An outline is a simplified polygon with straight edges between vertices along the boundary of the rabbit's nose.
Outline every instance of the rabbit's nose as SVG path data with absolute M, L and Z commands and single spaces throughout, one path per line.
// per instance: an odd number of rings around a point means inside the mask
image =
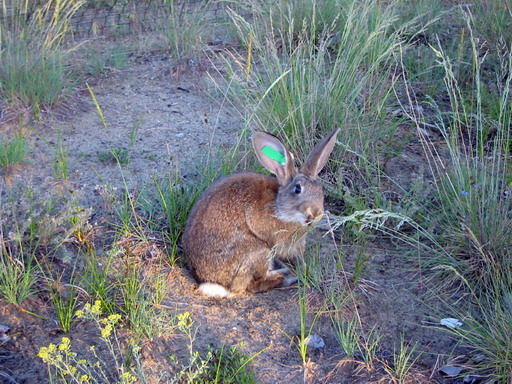
M 308 224 L 313 223 L 319 221 L 322 217 L 324 213 L 323 209 L 319 208 L 309 208 L 306 213 L 307 220 L 306 220 Z

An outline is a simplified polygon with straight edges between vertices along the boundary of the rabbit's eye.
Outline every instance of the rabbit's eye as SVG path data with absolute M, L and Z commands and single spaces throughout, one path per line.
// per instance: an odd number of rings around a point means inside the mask
M 295 191 L 296 194 L 300 194 L 302 191 L 302 186 L 300 184 L 296 184 L 295 187 L 294 191 Z

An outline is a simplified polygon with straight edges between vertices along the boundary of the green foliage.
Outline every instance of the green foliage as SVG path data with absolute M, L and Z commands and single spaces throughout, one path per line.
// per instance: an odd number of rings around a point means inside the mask
M 97 40 L 85 47 L 84 52 L 80 51 L 81 56 L 84 55 L 84 63 L 81 64 L 81 68 L 87 75 L 97 76 L 107 71 L 123 68 L 128 64 L 128 52 L 126 47 L 119 43 L 113 44 L 109 44 L 103 49 L 99 49 Z
M 67 153 L 63 145 L 62 136 L 59 132 L 57 143 L 57 147 L 54 152 L 53 165 L 53 171 L 55 179 L 60 179 L 65 182 L 69 180 L 68 158 L 69 158 Z
M 119 250 L 115 247 L 111 248 L 107 253 L 105 259 L 100 259 L 97 255 L 92 244 L 91 244 L 83 254 L 84 260 L 84 272 L 82 281 L 82 285 L 94 300 L 99 300 L 102 304 L 102 310 L 110 313 L 114 313 L 114 283 L 111 279 L 112 271 L 112 264 L 115 256 Z
M 205 384 L 229 383 L 236 384 L 255 384 L 256 382 L 254 371 L 250 365 L 253 357 L 242 353 L 237 346 L 231 346 L 227 347 L 223 345 L 218 349 L 209 346 L 204 356 L 200 357 L 190 372 L 185 376 L 188 376 L 184 383 Z
M 165 275 L 159 270 L 151 269 L 138 263 L 134 260 L 127 260 L 118 278 L 117 284 L 119 288 L 122 305 L 120 309 L 125 315 L 135 340 L 141 340 L 142 336 L 152 339 L 171 327 L 174 321 L 166 311 L 162 311 L 157 308 L 166 294 Z
M 3 0 L 0 9 L 0 18 L 4 21 L 0 25 L 0 96 L 10 103 L 18 101 L 31 106 L 37 115 L 44 106 L 48 106 L 59 100 L 67 88 L 72 84 L 67 66 L 66 56 L 69 51 L 63 47 L 63 41 L 69 31 L 69 22 L 74 13 L 80 8 L 84 1 L 60 0 L 51 0 L 42 5 L 34 6 L 33 2 L 26 0 L 16 0 L 10 3 Z
M 78 292 L 77 287 L 74 285 L 73 276 L 70 283 L 64 283 L 58 279 L 53 281 L 49 282 L 50 293 L 52 301 L 57 317 L 59 329 L 65 333 L 69 332 L 74 322 L 74 315 L 78 300 Z
M 161 212 L 147 212 L 153 217 L 156 215 L 162 215 L 165 220 L 166 225 L 163 231 L 170 245 L 169 254 L 169 262 L 174 265 L 178 255 L 178 243 L 185 226 L 188 215 L 193 206 L 201 194 L 210 182 L 205 181 L 198 185 L 193 185 L 192 183 L 179 180 L 179 174 L 173 176 L 169 175 L 167 179 L 161 180 L 155 178 L 154 183 L 156 190 L 156 204 L 145 205 L 147 208 L 156 206 L 161 208 Z
M 13 239 L 10 241 L 4 237 L 4 234 L 0 227 L 0 295 L 9 302 L 19 306 L 25 300 L 35 294 L 36 290 L 34 286 L 37 280 L 37 273 L 31 254 L 25 254 L 22 243 Z
M 203 49 L 203 39 L 207 31 L 208 24 L 204 18 L 211 0 L 201 0 L 192 13 L 186 1 L 164 0 L 165 6 L 164 11 L 166 16 L 167 22 L 164 28 L 164 33 L 167 40 L 167 43 L 172 55 L 178 58 L 192 58 Z
M 129 149 L 127 149 L 116 147 L 104 152 L 98 152 L 97 154 L 99 162 L 106 163 L 117 163 L 123 165 L 129 164 L 130 158 Z
M 398 348 L 398 350 L 395 344 L 393 355 L 393 361 L 389 363 L 385 364 L 385 369 L 396 382 L 401 383 L 405 382 L 408 376 L 411 369 L 415 363 L 419 358 L 421 353 L 416 353 L 417 343 L 411 346 L 405 340 L 402 334 Z
M 458 80 L 454 74 L 451 60 L 442 49 L 435 51 L 445 71 L 446 90 L 450 98 L 449 111 L 445 111 L 443 106 L 432 100 L 428 106 L 437 112 L 437 125 L 442 135 L 449 154 L 449 165 L 441 168 L 442 160 L 430 163 L 433 176 L 439 179 L 435 186 L 433 200 L 428 206 L 428 220 L 432 221 L 433 226 L 444 230 L 433 232 L 438 241 L 460 262 L 457 267 L 458 273 L 470 282 L 471 287 L 481 289 L 492 285 L 498 269 L 511 270 L 510 253 L 512 242 L 508 229 L 512 223 L 512 203 L 508 196 L 512 189 L 510 167 L 512 161 L 510 149 L 512 136 L 511 122 L 512 104 L 509 94 L 512 75 L 509 73 L 503 82 L 503 87 L 496 90 L 498 111 L 485 107 L 482 90 L 486 87 L 482 81 L 481 70 L 485 58 L 480 55 L 475 41 L 471 39 L 473 66 L 473 86 L 469 87 Z M 512 56 L 508 56 L 508 66 L 512 69 Z M 467 27 L 471 31 L 472 21 L 468 19 Z
M 8 181 L 10 180 L 10 177 L 18 165 L 25 163 L 28 155 L 30 151 L 22 133 L 21 132 L 17 134 L 9 141 L 4 138 L 0 139 L 0 175 Z
M 512 341 L 510 337 L 512 330 L 512 292 L 511 288 L 512 276 L 499 272 L 494 287 L 488 287 L 495 291 L 479 298 L 474 297 L 475 304 L 470 313 L 461 313 L 464 326 L 447 330 L 451 335 L 465 345 L 469 347 L 472 360 L 469 368 L 473 373 L 486 376 L 490 380 L 495 380 L 500 383 L 508 383 L 512 377 L 511 363 L 512 359 Z
M 121 315 L 114 314 L 102 318 L 101 301 L 96 301 L 94 305 L 86 304 L 84 309 L 76 312 L 76 317 L 85 320 L 91 321 L 98 328 L 101 340 L 108 356 L 108 361 L 98 351 L 93 344 L 88 348 L 94 357 L 90 361 L 86 359 L 82 351 L 74 352 L 69 338 L 63 337 L 58 345 L 52 344 L 40 348 L 38 355 L 48 366 L 51 382 L 98 383 L 115 382 L 121 384 L 133 384 L 138 381 L 131 369 L 125 367 L 124 363 L 127 353 L 123 347 L 118 335 L 117 328 L 121 320 Z M 131 355 L 137 358 L 140 347 L 131 344 L 130 349 Z
M 345 353 L 347 358 L 354 358 L 359 350 L 359 333 L 357 324 L 355 320 L 346 320 L 338 316 L 334 316 L 330 319 L 332 319 L 333 328 L 335 337 Z

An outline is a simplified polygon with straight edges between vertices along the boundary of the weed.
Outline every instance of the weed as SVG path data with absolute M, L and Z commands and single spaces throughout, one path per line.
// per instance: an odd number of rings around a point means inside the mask
M 65 284 L 59 279 L 49 282 L 50 294 L 57 316 L 59 328 L 65 333 L 69 332 L 74 322 L 74 315 L 78 300 L 78 291 L 77 287 L 74 283 L 74 271 L 69 284 Z
M 231 346 L 226 349 L 224 345 L 220 349 L 215 349 L 210 346 L 204 356 L 194 350 L 193 346 L 197 329 L 194 329 L 194 323 L 189 312 L 178 314 L 177 319 L 178 319 L 177 326 L 180 331 L 185 334 L 188 340 L 189 354 L 189 362 L 181 366 L 179 371 L 174 377 L 173 382 L 188 383 L 192 384 L 199 383 L 203 384 L 226 383 L 256 383 L 254 372 L 250 366 L 252 361 L 260 352 L 252 356 L 244 355 L 237 346 Z M 179 363 L 174 355 L 170 357 L 175 363 Z
M 67 182 L 69 178 L 68 159 L 69 161 L 68 155 L 63 145 L 61 132 L 59 133 L 57 143 L 57 147 L 54 152 L 53 165 L 53 171 L 55 179 L 62 179 L 62 181 Z
M 105 356 L 100 356 L 94 345 L 89 346 L 89 350 L 94 357 L 94 361 L 82 358 L 78 352 L 73 352 L 70 338 L 64 337 L 58 345 L 53 344 L 40 348 L 38 355 L 48 366 L 51 381 L 55 377 L 65 377 L 73 383 L 96 383 L 115 382 L 125 384 L 134 384 L 138 379 L 123 363 L 125 353 L 118 336 L 116 328 L 121 320 L 121 315 L 113 314 L 105 318 L 101 318 L 101 301 L 96 301 L 94 305 L 86 304 L 84 309 L 76 312 L 76 318 L 90 320 L 96 325 L 100 332 L 100 338 L 107 349 L 109 366 L 106 362 Z M 132 344 L 131 353 L 137 355 L 139 348 Z
M 21 132 L 8 141 L 3 138 L 0 141 L 0 166 L 1 174 L 8 182 L 13 174 L 18 166 L 26 162 L 26 158 L 30 152 L 24 137 Z
M 207 0 L 201 0 L 198 7 L 193 12 L 189 12 L 188 6 L 186 2 L 180 2 L 173 0 L 165 0 L 166 10 L 167 24 L 164 29 L 169 49 L 174 56 L 178 58 L 192 58 L 198 52 L 202 50 L 203 46 L 202 40 L 205 35 L 207 24 L 204 19 L 206 11 L 211 1 Z
M 128 321 L 135 340 L 139 340 L 144 336 L 152 339 L 168 329 L 174 325 L 174 318 L 169 317 L 166 311 L 160 311 L 157 309 L 162 300 L 165 296 L 167 287 L 164 283 L 163 275 L 158 270 L 149 272 L 134 261 L 127 261 L 118 282 L 121 297 L 123 304 L 121 310 L 125 314 Z
M 83 0 L 78 1 L 68 0 L 50 0 L 41 5 L 34 4 L 27 0 L 16 0 L 10 3 L 3 0 L 0 10 L 0 17 L 3 21 L 0 26 L 0 95 L 10 103 L 20 101 L 32 107 L 37 116 L 42 107 L 51 105 L 60 99 L 67 88 L 72 85 L 67 66 L 66 57 L 70 50 L 63 47 L 63 41 L 69 31 L 69 22 L 74 13 L 84 4 Z
M 186 221 L 188 214 L 199 197 L 206 187 L 206 182 L 198 187 L 180 180 L 178 174 L 171 176 L 166 180 L 159 180 L 154 177 L 154 184 L 156 188 L 156 200 L 161 210 L 166 223 L 164 233 L 170 245 L 169 258 L 171 265 L 175 263 L 178 253 L 178 243 L 185 226 Z
M 120 164 L 125 165 L 129 163 L 130 159 L 129 151 L 126 149 L 117 147 L 104 152 L 98 152 L 97 154 L 99 162 L 106 163 L 116 163 Z
M 421 353 L 416 353 L 417 344 L 410 346 L 404 339 L 403 334 L 401 337 L 399 346 L 397 351 L 396 344 L 394 348 L 393 358 L 393 362 L 390 364 L 385 364 L 385 369 L 396 382 L 401 383 L 405 382 L 411 369 L 415 363 L 420 357 Z
M 362 335 L 358 344 L 358 348 L 361 356 L 365 365 L 368 370 L 374 370 L 378 359 L 377 354 L 381 338 L 381 337 L 373 327 L 367 335 Z
M 34 286 L 37 280 L 37 274 L 35 266 L 32 259 L 32 255 L 26 255 L 22 243 L 13 239 L 10 241 L 4 237 L 3 231 L 0 227 L 0 295 L 10 302 L 19 306 L 22 302 L 36 293 Z
M 109 313 L 114 313 L 114 287 L 113 282 L 110 281 L 109 276 L 111 272 L 112 263 L 115 255 L 119 252 L 119 249 L 115 247 L 111 248 L 107 253 L 106 260 L 102 261 L 99 260 L 93 247 L 90 247 L 84 254 L 84 272 L 82 282 L 84 288 L 95 300 L 99 300 L 102 304 L 102 311 L 105 311 Z
M 141 125 L 143 121 L 140 119 L 138 119 L 134 121 L 132 129 L 130 131 L 130 146 L 132 149 L 136 142 L 138 132 Z
M 115 44 L 111 43 L 103 50 L 98 49 L 98 42 L 94 41 L 86 47 L 85 52 L 81 52 L 85 57 L 85 63 L 83 63 L 83 69 L 88 75 L 97 76 L 102 73 L 111 70 L 119 69 L 125 67 L 128 62 L 128 55 L 127 48 L 117 43 Z
M 473 374 L 486 377 L 500 383 L 508 383 L 512 377 L 511 363 L 512 355 L 512 342 L 509 335 L 512 331 L 512 310 L 511 303 L 512 295 L 510 283 L 512 276 L 502 276 L 497 279 L 494 292 L 479 298 L 472 297 L 476 304 L 469 313 L 459 313 L 465 324 L 461 327 L 450 328 L 446 330 L 459 341 L 470 348 L 470 357 L 467 367 Z
M 354 358 L 359 350 L 359 333 L 356 321 L 352 320 L 347 321 L 337 316 L 334 316 L 331 318 L 336 338 L 348 358 Z

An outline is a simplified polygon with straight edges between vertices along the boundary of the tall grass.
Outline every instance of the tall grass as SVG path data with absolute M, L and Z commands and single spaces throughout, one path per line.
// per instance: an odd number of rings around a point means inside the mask
M 392 86 L 392 74 L 395 67 L 394 55 L 398 48 L 406 43 L 403 38 L 415 20 L 396 29 L 397 2 L 384 3 L 366 0 L 362 1 L 340 1 L 335 8 L 332 2 L 311 1 L 305 2 L 278 2 L 266 11 L 255 1 L 249 2 L 255 12 L 250 20 L 231 10 L 230 15 L 245 46 L 250 48 L 251 55 L 244 56 L 231 52 L 226 57 L 227 70 L 224 83 L 218 82 L 217 86 L 229 99 L 245 118 L 247 126 L 273 132 L 284 138 L 287 145 L 300 159 L 304 158 L 321 136 L 336 127 L 342 127 L 333 158 L 340 160 L 329 163 L 333 170 L 343 168 L 355 174 L 363 194 L 380 182 L 374 176 L 378 173 L 381 145 L 394 135 L 396 123 L 384 121 L 384 111 Z M 277 16 L 269 18 L 269 12 Z M 328 19 L 321 15 L 330 15 Z
M 473 70 L 469 82 L 464 82 L 457 78 L 453 66 L 453 61 L 441 46 L 434 48 L 440 64 L 445 71 L 444 81 L 450 104 L 445 106 L 432 98 L 427 106 L 435 111 L 434 123 L 443 137 L 448 154 L 447 159 L 440 156 L 429 156 L 432 175 L 437 179 L 434 192 L 434 200 L 425 213 L 439 242 L 460 261 L 459 273 L 477 286 L 484 287 L 492 283 L 498 271 L 511 270 L 510 253 L 512 249 L 512 238 L 509 231 L 512 221 L 512 202 L 509 197 L 512 189 L 511 154 L 512 134 L 511 130 L 512 104 L 510 96 L 512 57 L 509 53 L 506 66 L 496 71 L 496 86 L 490 88 L 482 81 L 482 68 L 486 55 L 481 55 L 472 31 L 470 15 L 466 14 L 472 49 L 470 59 Z M 431 143 L 424 146 L 429 155 L 435 153 Z M 485 98 L 496 98 L 491 109 Z
M 512 79 L 512 54 L 509 50 L 499 55 L 489 54 L 488 47 L 481 44 L 480 36 L 482 25 L 472 15 L 473 8 L 459 8 L 465 23 L 464 27 L 468 49 L 448 52 L 440 43 L 432 48 L 443 71 L 444 93 L 430 97 L 424 106 L 434 112 L 426 116 L 413 116 L 418 125 L 425 121 L 435 127 L 442 136 L 442 144 L 435 144 L 419 131 L 434 182 L 430 193 L 423 193 L 424 198 L 417 199 L 422 211 L 422 223 L 434 242 L 425 241 L 426 246 L 435 243 L 437 248 L 442 247 L 445 252 L 425 253 L 426 265 L 438 274 L 434 283 L 450 292 L 461 289 L 468 299 L 446 309 L 452 314 L 457 313 L 466 325 L 449 331 L 473 352 L 471 356 L 483 356 L 467 365 L 479 375 L 486 376 L 505 384 L 511 380 L 510 339 L 511 326 L 510 319 L 510 288 L 512 284 L 512 237 L 509 232 L 512 225 L 512 152 L 512 101 L 510 95 Z M 417 110 L 413 92 L 408 92 L 411 110 Z M 460 76 L 460 66 L 465 66 L 466 76 Z M 495 15 L 488 14 L 486 20 L 492 20 Z M 435 291 L 439 295 L 443 294 L 443 289 Z
M 19 102 L 31 106 L 36 114 L 45 106 L 49 106 L 59 100 L 70 85 L 69 71 L 67 67 L 66 56 L 69 52 L 69 48 L 64 47 L 64 40 L 70 30 L 69 22 L 74 13 L 84 4 L 85 0 L 48 0 L 40 6 L 29 0 L 19 0 L 9 1 L 3 0 L 0 9 L 0 70 L 0 95 L 10 103 Z
M 209 0 L 201 0 L 197 8 L 191 9 L 189 4 L 185 1 L 163 0 L 166 23 L 164 26 L 164 35 L 167 41 L 168 46 L 174 57 L 181 58 L 193 59 L 198 52 L 202 51 L 204 43 L 203 41 L 208 31 L 209 23 L 205 21 L 205 16 L 211 1 Z

